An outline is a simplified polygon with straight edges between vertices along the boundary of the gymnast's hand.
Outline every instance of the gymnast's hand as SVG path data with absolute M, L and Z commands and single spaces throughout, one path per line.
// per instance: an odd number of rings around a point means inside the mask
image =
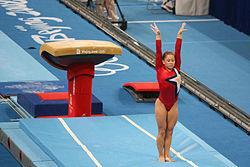
M 183 21 L 182 25 L 179 30 L 177 34 L 177 38 L 182 38 L 182 33 L 185 31 L 187 31 L 187 29 L 185 29 L 186 23 L 184 22 Z
M 157 35 L 160 35 L 160 31 L 156 24 L 154 23 L 149 26 L 151 26 L 151 30 Z

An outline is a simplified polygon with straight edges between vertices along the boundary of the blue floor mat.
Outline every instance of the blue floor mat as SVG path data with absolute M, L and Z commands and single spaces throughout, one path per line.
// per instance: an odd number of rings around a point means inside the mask
M 39 119 L 35 120 L 27 119 L 21 121 L 19 127 L 43 149 L 58 164 L 68 166 L 95 166 L 91 160 L 96 161 L 104 166 L 131 166 L 135 165 L 148 167 L 155 166 L 165 166 L 165 164 L 157 161 L 157 152 L 155 144 L 156 126 L 154 115 L 148 114 L 144 115 L 106 117 L 78 118 L 60 120 L 56 119 Z M 216 166 L 220 167 L 229 166 L 233 167 L 235 165 L 188 130 L 182 125 L 178 123 L 173 137 L 174 141 L 171 151 L 171 155 L 177 161 L 174 163 L 168 163 L 168 166 L 194 166 Z M 66 155 L 62 152 L 70 152 L 72 153 Z M 82 148 L 78 145 L 81 141 Z M 52 136 L 48 140 L 47 136 Z M 109 147 L 112 143 L 112 148 Z M 70 135 L 68 132 L 70 128 Z M 66 126 L 68 130 L 66 131 Z
M 45 68 L 39 63 L 30 55 L 26 52 L 11 39 L 5 34 L 1 31 L 0 32 L 0 43 L 1 41 L 0 50 L 0 62 L 3 62 L 0 67 L 1 74 L 0 75 L 0 82 L 6 82 L 25 81 L 53 81 L 58 80 L 57 77 L 52 74 Z

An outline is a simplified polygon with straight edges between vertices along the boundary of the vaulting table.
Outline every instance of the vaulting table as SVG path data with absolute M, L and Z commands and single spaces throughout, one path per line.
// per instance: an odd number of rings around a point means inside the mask
M 61 41 L 45 43 L 41 45 L 40 51 L 40 55 L 51 65 L 58 69 L 67 70 L 68 88 L 69 103 L 68 108 L 68 116 L 73 117 L 87 116 L 91 116 L 92 92 L 92 80 L 94 76 L 94 65 L 98 64 L 107 60 L 111 58 L 115 55 L 121 55 L 122 51 L 121 47 L 107 41 L 87 40 L 68 40 L 66 41 Z

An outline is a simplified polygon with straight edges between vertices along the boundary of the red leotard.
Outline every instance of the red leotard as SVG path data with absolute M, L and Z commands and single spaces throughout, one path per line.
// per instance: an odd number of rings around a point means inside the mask
M 168 71 L 165 66 L 162 62 L 162 47 L 161 40 L 156 40 L 156 65 L 157 79 L 159 84 L 160 92 L 159 97 L 160 101 L 164 104 L 167 111 L 169 111 L 175 103 L 177 101 L 180 85 L 180 83 L 176 82 L 175 78 L 176 80 L 177 75 L 179 75 L 181 62 L 181 58 L 180 54 L 181 50 L 182 39 L 177 38 L 175 46 L 175 65 L 172 71 Z

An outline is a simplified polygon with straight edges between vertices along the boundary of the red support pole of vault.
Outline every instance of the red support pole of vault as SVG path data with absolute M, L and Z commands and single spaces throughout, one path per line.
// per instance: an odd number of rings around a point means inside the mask
M 68 116 L 72 117 L 91 116 L 92 110 L 92 80 L 94 76 L 94 65 L 92 64 L 72 64 L 68 69 L 67 77 L 68 79 L 68 93 L 69 99 L 68 112 Z

